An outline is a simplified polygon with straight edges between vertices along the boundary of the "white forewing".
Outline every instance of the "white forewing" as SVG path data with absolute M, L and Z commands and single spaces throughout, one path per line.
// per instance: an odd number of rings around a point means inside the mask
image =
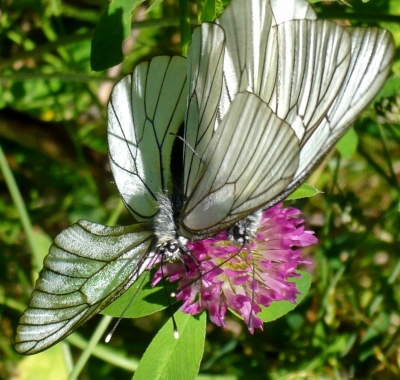
M 184 168 L 184 185 L 183 194 L 190 194 L 197 177 L 201 174 L 203 166 L 201 162 L 203 154 L 207 147 L 214 132 L 214 128 L 218 112 L 218 106 L 221 95 L 222 79 L 223 57 L 225 37 L 222 28 L 215 24 L 205 23 L 194 30 L 188 53 L 188 77 L 190 78 L 188 104 L 185 125 Z
M 172 190 L 172 180 L 170 168 L 171 153 L 176 134 L 183 122 L 186 104 L 187 91 L 186 84 L 186 59 L 178 56 L 172 57 L 156 57 L 149 62 L 144 62 L 138 65 L 132 74 L 126 76 L 115 85 L 108 106 L 108 139 L 110 164 L 117 187 L 126 206 L 137 220 L 151 220 L 157 212 L 156 199 L 157 194 L 161 192 L 168 192 Z
M 330 124 L 334 126 L 334 131 L 338 133 L 352 123 L 357 115 L 368 105 L 380 89 L 388 76 L 394 56 L 394 45 L 393 38 L 390 33 L 385 30 L 377 28 L 346 28 L 351 36 L 351 62 L 347 75 L 334 103 L 327 113 L 327 119 Z
M 276 84 L 270 100 L 261 92 L 260 97 L 268 104 L 277 115 L 291 125 L 297 136 L 301 140 L 316 128 L 325 115 L 332 104 L 340 89 L 349 66 L 350 60 L 350 36 L 343 28 L 333 23 L 325 21 L 289 21 L 275 27 L 278 31 L 278 60 L 276 78 Z
M 224 116 L 237 93 L 244 91 L 252 92 L 258 95 L 262 93 L 268 98 L 275 84 L 277 67 L 277 49 L 276 30 L 271 28 L 273 20 L 269 0 L 239 0 L 233 2 L 216 21 L 224 30 L 226 39 L 226 44 L 224 62 L 224 78 L 222 94 L 220 102 L 220 109 L 221 117 Z
M 57 236 L 44 261 L 44 266 L 36 283 L 29 306 L 23 314 L 20 320 L 15 341 L 16 350 L 21 354 L 33 354 L 41 351 L 53 345 L 71 333 L 84 322 L 107 306 L 117 297 L 127 290 L 130 286 L 148 266 L 153 257 L 150 253 L 152 245 L 153 235 L 150 229 L 137 224 L 125 227 L 108 227 L 86 221 L 80 221 Z
M 299 167 L 287 191 L 281 196 L 285 196 L 301 183 L 310 172 L 321 160 L 344 133 L 361 111 L 370 103 L 385 81 L 389 73 L 394 54 L 394 43 L 391 34 L 382 29 L 374 28 L 346 28 L 351 36 L 351 62 L 342 86 L 326 116 L 318 126 L 315 132 L 303 139 L 300 157 Z
M 297 168 L 299 151 L 299 142 L 289 125 L 277 117 L 265 103 L 253 94 L 245 92 L 237 95 L 217 130 L 214 134 L 202 158 L 204 169 L 202 175 L 195 184 L 193 192 L 189 194 L 183 207 L 180 222 L 180 233 L 189 238 L 198 238 L 212 235 L 231 225 L 264 205 L 283 191 L 292 178 Z

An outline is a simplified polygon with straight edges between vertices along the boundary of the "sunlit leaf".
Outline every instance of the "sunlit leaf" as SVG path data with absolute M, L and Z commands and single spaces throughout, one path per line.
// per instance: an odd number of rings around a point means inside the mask
M 306 183 L 304 183 L 294 192 L 287 197 L 287 200 L 292 200 L 304 198 L 308 198 L 320 193 L 321 193 L 319 190 L 312 186 Z
M 171 303 L 172 304 L 178 301 L 170 296 L 172 292 L 176 290 L 176 285 L 165 280 L 165 289 L 163 281 L 153 288 L 150 284 L 150 279 L 154 276 L 148 272 L 144 272 L 139 278 L 126 292 L 106 308 L 103 310 L 102 314 L 110 315 L 116 317 L 122 316 L 128 318 L 136 318 L 152 314 L 169 306 L 168 297 Z
M 292 281 L 296 283 L 297 287 L 300 292 L 296 299 L 297 304 L 294 304 L 288 301 L 276 301 L 272 303 L 269 307 L 263 307 L 261 312 L 257 315 L 265 322 L 269 322 L 278 319 L 292 310 L 302 301 L 310 289 L 312 278 L 311 274 L 301 271 L 297 272 L 301 274 L 301 278 L 293 278 Z
M 107 69 L 120 63 L 124 58 L 122 50 L 122 41 L 129 37 L 131 28 L 131 11 L 141 4 L 145 0 L 113 0 L 103 13 L 97 26 L 92 40 L 90 61 L 92 70 L 99 71 Z
M 147 349 L 134 376 L 134 380 L 188 380 L 195 379 L 199 369 L 204 349 L 204 345 L 206 321 L 206 313 L 194 316 L 183 313 L 179 311 L 174 314 L 179 333 L 179 338 L 175 340 L 173 332 L 173 325 L 171 319 L 166 323 L 164 327 L 160 330 Z

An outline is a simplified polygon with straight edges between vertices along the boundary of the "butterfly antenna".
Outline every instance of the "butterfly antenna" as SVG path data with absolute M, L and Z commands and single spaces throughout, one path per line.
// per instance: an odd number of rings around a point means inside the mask
M 199 155 L 182 136 L 180 136 L 171 132 L 169 134 L 174 136 L 182 141 L 192 152 L 195 156 L 199 158 L 200 161 L 202 161 L 200 156 Z
M 164 290 L 166 294 L 168 302 L 168 308 L 170 315 L 173 324 L 174 338 L 177 339 L 179 338 L 179 334 L 177 326 L 176 321 L 172 312 L 172 306 L 170 298 L 170 296 L 168 293 L 166 286 L 166 280 L 164 274 L 163 267 L 164 257 L 164 253 L 162 253 L 161 267 L 160 267 L 163 280 L 163 284 Z
M 133 295 L 128 303 L 125 307 L 118 319 L 117 321 L 111 330 L 107 335 L 105 339 L 105 343 L 108 343 L 111 339 L 111 338 L 126 312 L 132 303 L 138 293 L 142 288 L 146 279 L 149 277 L 150 272 L 147 273 L 149 274 L 145 276 L 141 282 L 138 288 Z
M 148 272 L 147 276 L 144 277 L 137 289 L 124 309 L 119 317 L 117 321 L 111 330 L 107 335 L 105 339 L 105 343 L 108 343 L 111 339 L 111 338 L 126 312 L 132 303 L 138 293 L 142 288 L 145 282 L 150 274 L 150 272 Z M 156 259 L 156 256 L 154 256 L 152 261 L 149 265 L 155 264 L 154 263 Z

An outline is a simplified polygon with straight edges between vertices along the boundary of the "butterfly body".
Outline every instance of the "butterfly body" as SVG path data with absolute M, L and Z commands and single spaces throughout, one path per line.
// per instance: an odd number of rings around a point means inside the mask
M 187 251 L 186 245 L 189 240 L 184 237 L 179 235 L 177 231 L 175 215 L 172 200 L 165 194 L 159 195 L 158 206 L 159 210 L 154 220 L 154 234 L 157 240 L 156 241 L 155 250 L 160 252 L 165 260 L 173 261 L 177 259 L 181 259 L 182 257 Z

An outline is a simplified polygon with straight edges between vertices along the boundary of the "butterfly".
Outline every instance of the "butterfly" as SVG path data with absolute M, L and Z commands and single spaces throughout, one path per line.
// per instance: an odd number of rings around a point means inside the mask
M 393 39 L 387 31 L 377 28 L 344 28 L 328 21 L 317 20 L 313 10 L 306 0 L 234 0 L 214 23 L 204 23 L 194 30 L 187 58 L 161 56 L 140 64 L 134 70 L 115 85 L 108 106 L 108 140 L 110 164 L 116 185 L 123 201 L 135 220 L 133 225 L 122 227 L 109 227 L 82 220 L 59 234 L 46 257 L 29 306 L 21 317 L 16 336 L 16 350 L 23 355 L 37 353 L 58 342 L 128 289 L 158 254 L 167 260 L 174 260 L 187 253 L 186 244 L 188 240 L 198 240 L 213 236 L 223 230 L 233 231 L 236 226 L 243 227 L 243 219 L 257 223 L 257 213 L 277 203 L 299 186 L 345 132 L 355 118 L 371 101 L 383 84 L 389 72 L 394 53 Z M 251 229 L 246 229 L 233 239 L 251 238 Z M 183 124 L 183 138 L 179 135 Z

